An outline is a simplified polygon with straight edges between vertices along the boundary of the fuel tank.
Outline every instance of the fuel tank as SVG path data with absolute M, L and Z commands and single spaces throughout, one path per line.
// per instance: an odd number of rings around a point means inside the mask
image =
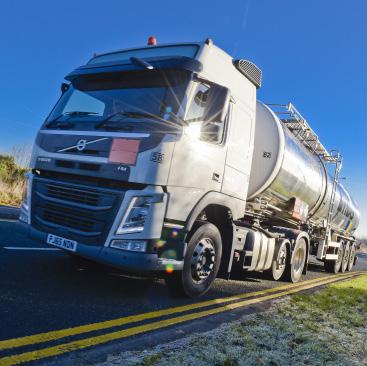
M 289 218 L 292 205 L 296 202 L 301 205 L 306 213 L 304 221 L 309 221 L 314 225 L 321 227 L 325 225 L 332 196 L 333 186 L 333 180 L 323 159 L 305 147 L 269 107 L 258 100 L 257 104 L 254 148 L 248 195 L 248 202 L 252 203 L 266 202 L 268 206 L 274 208 L 263 212 L 281 218 Z M 344 235 L 351 235 L 357 228 L 360 216 L 357 206 L 349 194 L 342 185 L 338 184 L 336 189 L 334 202 L 331 217 L 331 226 L 334 231 Z

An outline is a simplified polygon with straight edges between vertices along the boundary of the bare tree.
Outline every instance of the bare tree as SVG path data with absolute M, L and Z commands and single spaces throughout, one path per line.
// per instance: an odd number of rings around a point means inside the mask
M 31 156 L 33 145 L 32 143 L 28 143 L 20 146 L 14 146 L 12 149 L 12 154 L 11 154 L 14 158 L 17 165 L 23 168 L 28 168 L 30 163 Z

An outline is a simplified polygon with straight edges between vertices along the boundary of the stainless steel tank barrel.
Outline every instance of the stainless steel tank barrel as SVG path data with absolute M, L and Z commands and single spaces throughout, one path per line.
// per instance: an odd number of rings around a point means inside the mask
M 333 179 L 327 171 L 325 164 L 317 154 L 311 152 L 299 141 L 270 108 L 261 102 L 257 102 L 255 136 L 252 166 L 250 177 L 248 197 L 248 201 L 263 200 L 280 209 L 274 211 L 275 216 L 286 217 L 287 213 L 285 208 L 290 200 L 297 198 L 308 206 L 308 218 L 315 226 L 322 226 L 327 217 L 333 189 Z M 336 191 L 331 218 L 331 226 L 333 230 L 345 235 L 352 234 L 358 226 L 360 215 L 355 203 L 342 185 L 338 184 Z

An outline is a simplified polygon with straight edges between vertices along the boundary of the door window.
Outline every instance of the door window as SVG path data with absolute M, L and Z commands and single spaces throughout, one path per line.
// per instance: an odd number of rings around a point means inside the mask
M 189 125 L 187 129 L 189 135 L 196 138 L 209 142 L 217 144 L 221 144 L 223 142 L 225 129 L 224 123 L 205 121 L 205 113 L 207 105 L 209 92 L 210 92 L 210 86 L 203 83 L 196 83 L 194 89 L 193 95 L 189 104 L 186 114 L 185 120 Z

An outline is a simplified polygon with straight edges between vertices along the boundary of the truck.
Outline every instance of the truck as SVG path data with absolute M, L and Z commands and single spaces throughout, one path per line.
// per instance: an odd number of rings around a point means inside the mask
M 209 39 L 202 42 L 179 43 L 159 45 L 154 37 L 150 37 L 147 46 L 96 54 L 84 65 L 70 72 L 61 85 L 61 96 L 39 130 L 35 141 L 20 218 L 32 237 L 46 244 L 63 249 L 72 256 L 111 266 L 136 275 L 162 277 L 173 293 L 191 297 L 199 296 L 207 292 L 217 277 L 229 279 L 236 273 L 263 272 L 274 280 L 299 281 L 306 272 L 311 256 L 321 262 L 327 272 L 334 273 L 352 270 L 356 256 L 356 241 L 353 235 L 358 225 L 360 214 L 354 201 L 340 183 L 341 154 L 335 150 L 327 151 L 307 121 L 292 104 L 265 104 L 257 100 L 257 91 L 261 86 L 262 72 L 255 64 L 245 59 L 234 59 Z

